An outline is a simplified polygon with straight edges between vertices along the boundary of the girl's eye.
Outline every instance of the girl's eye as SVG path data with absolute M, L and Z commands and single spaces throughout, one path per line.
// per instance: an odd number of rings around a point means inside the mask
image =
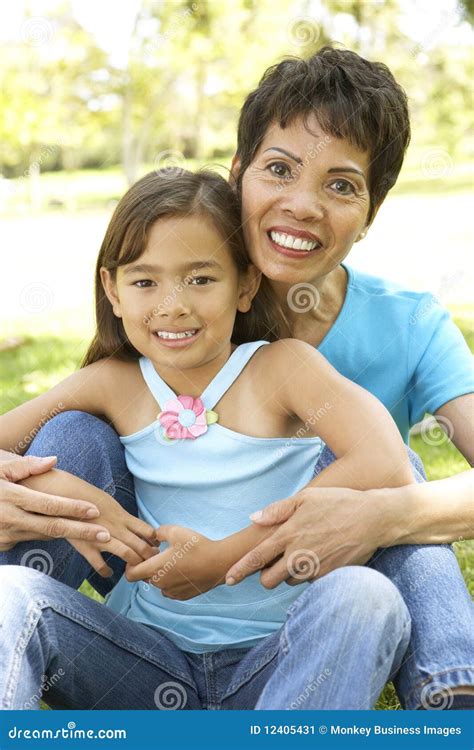
M 271 173 L 281 179 L 287 179 L 291 178 L 292 174 L 291 170 L 288 165 L 283 162 L 273 162 L 267 166 Z
M 154 282 L 148 279 L 143 279 L 135 282 L 132 284 L 138 288 L 149 288 Z
M 355 187 L 351 183 L 344 179 L 338 179 L 331 183 L 331 184 L 334 189 L 336 193 L 346 196 L 353 195 L 356 191 Z
M 189 283 L 191 284 L 194 282 L 204 282 L 202 283 L 197 283 L 194 285 L 207 285 L 207 282 L 211 282 L 215 280 L 214 278 L 201 276 L 199 277 L 194 277 L 192 280 L 191 278 Z

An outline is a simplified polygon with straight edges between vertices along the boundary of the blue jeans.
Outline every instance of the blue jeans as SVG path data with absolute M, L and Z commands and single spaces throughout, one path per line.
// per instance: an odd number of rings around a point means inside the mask
M 349 567 L 332 572 L 307 588 L 288 611 L 285 626 L 252 649 L 230 649 L 198 655 L 181 652 L 167 638 L 151 628 L 128 620 L 73 590 L 86 578 L 104 596 L 122 575 L 124 563 L 116 557 L 108 558 L 115 576 L 103 580 L 65 540 L 22 542 L 9 552 L 0 553 L 3 607 L 0 611 L 0 699 L 4 708 L 36 708 L 43 687 L 45 702 L 56 708 L 315 709 L 371 708 L 387 679 L 393 677 L 404 708 L 418 708 L 434 692 L 474 683 L 471 604 L 452 550 L 445 546 L 401 546 L 377 551 L 367 568 Z M 37 455 L 58 455 L 59 465 L 114 495 L 129 512 L 136 514 L 133 481 L 126 468 L 123 451 L 114 431 L 95 417 L 72 411 L 54 418 L 39 433 L 29 451 Z M 44 557 L 49 575 L 27 568 L 28 560 L 40 562 Z M 318 463 L 316 473 L 334 458 L 327 449 Z M 414 456 L 415 469 L 423 468 Z

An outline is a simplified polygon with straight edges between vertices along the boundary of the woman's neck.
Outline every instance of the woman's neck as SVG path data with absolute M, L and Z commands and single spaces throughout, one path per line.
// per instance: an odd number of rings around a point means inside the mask
M 287 318 L 291 337 L 303 340 L 317 346 L 323 339 L 334 323 L 344 303 L 347 287 L 347 272 L 341 265 L 325 276 L 308 282 L 306 287 L 270 280 L 270 284 Z M 295 287 L 294 292 L 290 291 Z

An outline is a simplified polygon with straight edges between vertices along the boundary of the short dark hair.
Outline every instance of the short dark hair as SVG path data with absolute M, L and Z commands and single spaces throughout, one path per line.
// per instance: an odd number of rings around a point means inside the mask
M 137 360 L 140 355 L 127 338 L 122 321 L 114 315 L 112 306 L 106 295 L 101 282 L 100 270 L 103 266 L 114 276 L 118 267 L 132 263 L 140 257 L 145 249 L 149 233 L 154 223 L 163 217 L 174 216 L 199 215 L 210 219 L 229 248 L 235 265 L 240 275 L 247 271 L 251 262 L 246 249 L 242 231 L 239 200 L 229 183 L 217 173 L 204 169 L 194 173 L 178 168 L 165 168 L 145 175 L 128 190 L 117 205 L 106 232 L 96 264 L 95 285 L 96 332 L 83 361 L 83 367 L 103 358 L 113 356 L 119 359 Z M 248 314 L 237 311 L 232 338 L 233 342 L 237 344 L 260 339 L 277 340 L 283 318 L 267 280 L 263 278 Z
M 240 189 L 242 176 L 250 164 L 271 123 L 276 121 L 283 128 L 302 115 L 306 126 L 309 115 L 315 115 L 324 131 L 337 138 L 344 138 L 356 147 L 369 153 L 370 165 L 368 178 L 370 197 L 369 222 L 375 209 L 382 201 L 397 179 L 410 138 L 410 129 L 407 96 L 384 63 L 369 61 L 352 51 L 325 46 L 307 60 L 291 57 L 267 69 L 255 90 L 248 95 L 241 110 L 238 128 L 237 154 L 241 165 L 238 183 Z

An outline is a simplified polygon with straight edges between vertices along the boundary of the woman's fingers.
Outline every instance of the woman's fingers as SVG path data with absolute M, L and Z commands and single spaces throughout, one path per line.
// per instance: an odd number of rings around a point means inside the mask
M 262 542 L 256 547 L 248 553 L 229 569 L 226 575 L 226 585 L 233 585 L 266 566 L 284 551 L 285 544 L 282 540 L 278 538 L 278 532 L 276 532 Z
M 81 519 L 97 518 L 100 514 L 96 506 L 86 501 L 78 500 L 52 495 L 42 493 L 23 486 L 17 485 L 14 493 L 12 493 L 11 500 L 15 505 L 25 511 L 48 516 L 67 517 Z
M 97 542 L 106 542 L 110 540 L 110 533 L 106 528 L 92 523 L 82 523 L 78 521 L 54 516 L 43 516 L 21 511 L 18 507 L 17 512 L 14 522 L 14 527 L 21 532 L 30 532 L 29 539 L 42 538 L 67 538 Z
M 250 515 L 251 520 L 259 525 L 269 526 L 282 523 L 292 516 L 299 506 L 300 502 L 296 496 L 277 501 L 270 504 L 261 510 Z

